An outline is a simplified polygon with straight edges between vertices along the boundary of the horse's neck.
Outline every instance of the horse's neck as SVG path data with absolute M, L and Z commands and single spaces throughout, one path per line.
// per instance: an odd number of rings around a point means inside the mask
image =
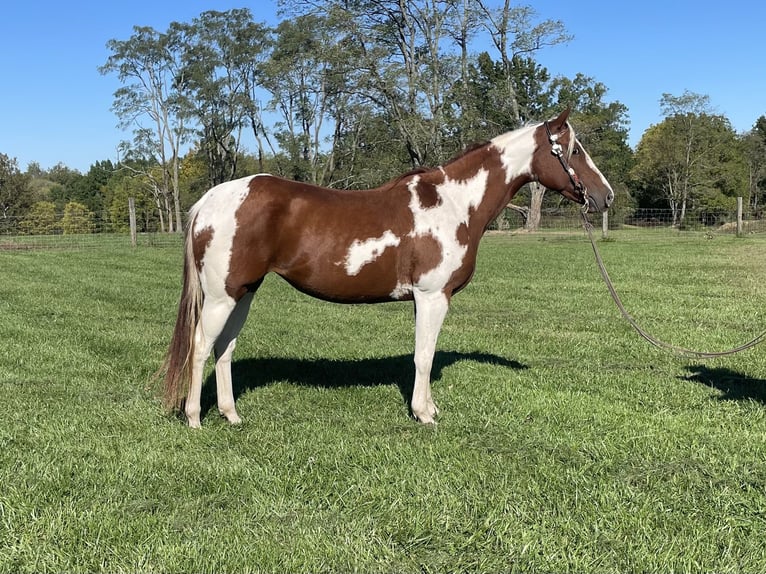
M 475 189 L 471 194 L 482 197 L 473 206 L 470 225 L 482 232 L 497 217 L 523 185 L 532 181 L 531 168 L 531 157 L 534 150 L 534 141 L 530 129 L 526 128 L 497 137 L 486 146 L 468 154 L 459 160 L 459 164 L 445 167 L 446 176 L 450 179 L 461 179 L 465 181 L 473 181 L 472 185 L 483 186 L 483 189 Z

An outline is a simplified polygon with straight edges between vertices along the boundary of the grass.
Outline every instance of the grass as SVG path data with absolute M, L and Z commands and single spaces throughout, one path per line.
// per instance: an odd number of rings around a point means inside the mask
M 422 427 L 409 419 L 405 399 L 411 386 L 413 325 L 411 305 L 341 306 L 311 300 L 271 276 L 259 292 L 235 354 L 234 377 L 242 426 L 230 427 L 216 413 L 212 374 L 206 380 L 203 429 L 195 432 L 162 412 L 149 381 L 163 354 L 172 328 L 180 285 L 180 248 L 0 251 L 0 485 L 0 572 L 332 572 L 663 571 L 766 572 L 766 408 L 766 353 L 762 347 L 728 358 L 702 362 L 676 358 L 648 346 L 629 329 L 608 297 L 585 239 L 494 235 L 484 239 L 474 282 L 455 298 L 441 336 L 434 371 L 434 396 L 442 411 L 437 427 Z M 763 330 L 766 294 L 765 239 L 722 237 L 612 240 L 600 244 L 603 257 L 629 311 L 651 332 L 672 343 L 710 350 L 737 344 Z

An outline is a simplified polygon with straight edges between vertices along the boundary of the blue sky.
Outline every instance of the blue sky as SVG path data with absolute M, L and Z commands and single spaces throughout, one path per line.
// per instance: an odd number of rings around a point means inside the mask
M 760 0 L 731 0 L 726 3 L 705 3 L 680 0 L 629 2 L 594 0 L 527 0 L 542 18 L 561 19 L 574 40 L 567 45 L 547 48 L 537 54 L 538 61 L 554 75 L 574 76 L 578 71 L 608 86 L 607 101 L 619 101 L 627 106 L 631 125 L 629 144 L 634 146 L 648 127 L 662 120 L 658 102 L 664 92 L 680 96 L 685 90 L 708 95 L 716 112 L 726 115 L 738 132 L 749 130 L 758 117 L 766 114 L 766 51 L 762 43 L 766 4 Z M 59 162 L 85 173 L 96 160 L 117 159 L 117 144 L 130 136 L 116 127 L 117 119 L 110 110 L 118 82 L 114 76 L 101 76 L 96 69 L 104 64 L 109 54 L 105 46 L 109 39 L 128 39 L 135 24 L 165 30 L 171 21 L 188 21 L 203 11 L 249 6 L 257 20 L 276 24 L 276 2 L 267 0 L 234 3 L 212 0 L 101 2 L 27 1 L 5 3 L 0 21 L 0 152 L 17 159 L 22 171 L 34 160 L 46 170 Z

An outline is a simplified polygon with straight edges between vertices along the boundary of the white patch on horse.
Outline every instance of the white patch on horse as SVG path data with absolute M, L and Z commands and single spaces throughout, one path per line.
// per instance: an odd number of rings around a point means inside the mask
M 502 164 L 505 170 L 505 182 L 507 184 L 520 175 L 532 173 L 532 158 L 536 149 L 536 145 L 534 137 L 536 126 L 532 126 L 503 134 L 491 140 L 491 144 L 499 151 Z
M 595 164 L 591 158 L 589 154 L 585 153 L 586 161 L 589 168 L 599 175 L 603 184 L 606 189 L 611 189 L 611 186 L 605 177 Z
M 190 217 L 193 221 L 193 235 L 197 236 L 208 228 L 213 232 L 201 263 L 200 279 L 206 294 L 223 298 L 228 296 L 225 291 L 225 281 L 228 276 L 233 239 L 237 228 L 236 213 L 249 194 L 249 185 L 254 176 L 250 176 L 240 179 L 223 183 L 209 190 L 190 210 Z
M 390 293 L 390 297 L 397 300 L 405 297 L 412 294 L 412 285 L 408 283 L 404 283 L 398 282 L 394 290 Z
M 388 247 L 395 247 L 399 245 L 400 240 L 392 231 L 388 230 L 381 237 L 362 240 L 355 240 L 348 249 L 346 257 L 343 263 L 347 274 L 351 276 L 357 275 L 365 265 L 371 263 L 381 256 Z
M 423 208 L 418 197 L 419 176 L 414 177 L 409 185 L 411 197 L 409 206 L 414 218 L 414 229 L 409 235 L 414 237 L 430 235 L 436 239 L 441 246 L 441 260 L 437 266 L 424 274 L 418 279 L 417 288 L 426 291 L 441 291 L 453 273 L 462 265 L 468 247 L 458 241 L 457 232 L 460 226 L 469 222 L 470 209 L 478 206 L 484 198 L 489 172 L 485 169 L 480 169 L 476 174 L 465 180 L 451 180 L 445 176 L 445 180 L 435 188 L 442 199 L 441 203 L 429 208 Z

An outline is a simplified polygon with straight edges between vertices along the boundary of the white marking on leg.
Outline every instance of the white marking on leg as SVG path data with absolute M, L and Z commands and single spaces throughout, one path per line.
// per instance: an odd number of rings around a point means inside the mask
M 416 328 L 414 361 L 415 365 L 415 379 L 411 404 L 412 415 L 421 423 L 428 424 L 433 423 L 438 410 L 431 396 L 430 377 L 436 345 L 439 333 L 449 306 L 447 297 L 441 292 L 428 292 L 416 289 L 414 293 L 416 312 Z
M 371 263 L 381 256 L 388 247 L 395 247 L 399 245 L 400 239 L 394 235 L 393 231 L 387 230 L 381 237 L 362 240 L 355 240 L 348 249 L 345 260 L 342 263 L 348 275 L 353 276 L 357 275 L 365 265 Z
M 233 389 L 231 370 L 231 364 L 233 352 L 236 346 L 236 339 L 246 319 L 254 293 L 248 293 L 238 301 L 229 317 L 223 330 L 216 341 L 214 347 L 216 361 L 215 366 L 218 410 L 232 424 L 237 424 L 242 421 L 236 411 Z
M 216 341 L 223 330 L 236 303 L 231 297 L 221 299 L 205 298 L 200 318 L 195 335 L 195 348 L 189 392 L 186 401 L 185 412 L 189 426 L 193 428 L 200 428 L 201 395 L 202 383 L 205 363 L 211 352 Z

